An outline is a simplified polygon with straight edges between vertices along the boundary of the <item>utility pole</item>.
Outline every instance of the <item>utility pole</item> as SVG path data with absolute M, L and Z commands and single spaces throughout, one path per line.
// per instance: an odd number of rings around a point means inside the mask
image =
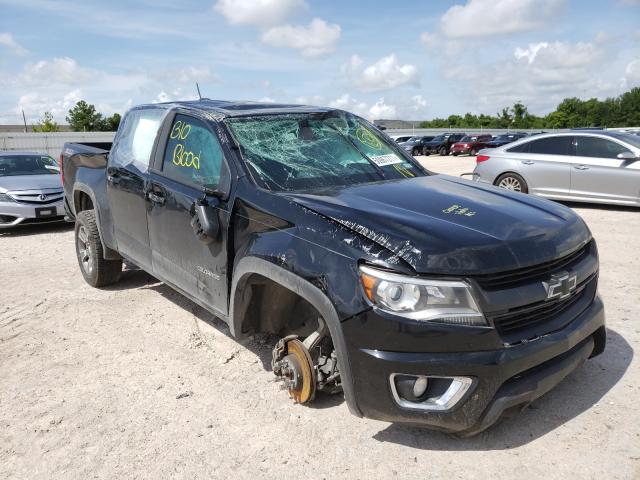
M 21 109 L 23 118 L 24 126 L 24 133 L 27 133 L 27 126 L 25 114 L 23 109 Z

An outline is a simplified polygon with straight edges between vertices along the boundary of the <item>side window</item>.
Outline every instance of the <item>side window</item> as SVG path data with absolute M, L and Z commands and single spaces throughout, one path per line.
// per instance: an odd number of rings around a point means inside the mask
M 619 153 L 628 152 L 630 151 L 623 146 L 615 142 L 605 139 L 596 137 L 584 136 L 576 137 L 576 155 L 586 157 L 610 158 L 615 159 Z
M 530 146 L 532 142 L 527 142 L 507 149 L 508 152 L 523 153 L 528 153 L 530 150 Z M 509 139 L 509 141 L 513 141 L 518 140 L 517 138 L 515 139 Z
M 147 172 L 153 147 L 165 110 L 158 108 L 130 111 L 126 116 L 120 129 L 109 156 L 109 161 L 111 165 L 122 166 L 133 165 L 141 172 Z
M 185 115 L 179 114 L 175 116 L 170 132 L 163 161 L 162 171 L 165 176 L 182 183 L 195 184 L 204 186 L 215 187 L 219 185 L 221 167 L 223 159 L 223 152 L 217 139 L 202 121 Z
M 539 154 L 567 155 L 571 154 L 571 136 L 559 136 L 557 137 L 549 137 L 536 140 L 529 142 L 529 152 Z

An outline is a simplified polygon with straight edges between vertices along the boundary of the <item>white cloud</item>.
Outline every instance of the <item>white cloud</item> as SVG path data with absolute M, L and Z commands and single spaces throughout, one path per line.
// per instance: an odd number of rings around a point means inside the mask
M 519 60 L 523 58 L 527 59 L 529 64 L 533 63 L 537 54 L 540 50 L 549 46 L 548 42 L 541 42 L 537 44 L 530 44 L 528 48 L 524 49 L 519 47 L 515 49 L 514 54 L 515 58 Z
M 0 45 L 5 47 L 12 51 L 15 55 L 24 55 L 28 53 L 28 50 L 23 47 L 17 42 L 16 42 L 11 33 L 5 32 L 0 32 Z
M 262 27 L 274 26 L 283 22 L 292 14 L 296 11 L 307 6 L 304 0 L 218 0 L 214 7 L 214 9 L 225 17 L 229 23 L 240 25 L 254 25 Z
M 468 0 L 467 5 L 454 5 L 440 18 L 440 30 L 447 38 L 458 38 L 484 36 L 527 31 L 547 26 L 549 22 L 555 18 L 566 0 Z
M 267 103 L 274 103 L 277 101 L 271 97 L 265 96 L 258 100 L 258 102 Z
M 397 117 L 396 106 L 385 103 L 384 98 L 380 98 L 369 110 L 370 115 L 372 119 L 396 119 Z
M 624 89 L 640 86 L 640 59 L 635 59 L 637 60 L 632 61 L 626 66 L 624 79 L 623 86 Z
M 366 118 L 370 120 L 406 118 L 415 116 L 417 111 L 422 111 L 426 106 L 426 101 L 420 96 L 415 96 L 409 99 L 403 98 L 396 99 L 396 102 L 389 102 L 383 97 L 379 98 L 372 104 L 356 99 L 347 93 L 342 95 L 334 100 L 329 102 L 329 107 L 345 110 Z
M 553 108 L 566 97 L 599 97 L 620 93 L 614 82 L 608 82 L 593 73 L 600 70 L 606 57 L 606 50 L 601 46 L 591 43 L 541 42 L 524 48 L 516 48 L 511 60 L 505 59 L 490 65 L 477 66 L 473 70 L 463 64 L 452 66 L 446 71 L 446 76 L 461 87 L 462 92 L 472 101 L 477 111 L 494 111 L 520 100 L 534 112 L 545 112 Z
M 184 100 L 194 100 L 199 99 L 197 95 L 193 93 L 186 93 L 184 89 L 179 87 L 169 92 L 164 91 L 166 90 L 161 90 L 153 101 L 152 103 L 157 103 L 170 102 Z
M 80 65 L 74 58 L 62 57 L 26 63 L 18 73 L 0 73 L 0 89 L 3 93 L 3 112 L 0 112 L 0 123 L 16 123 L 21 120 L 21 110 L 24 110 L 28 121 L 37 121 L 45 111 L 51 111 L 57 121 L 64 122 L 68 110 L 80 99 L 95 104 L 97 109 L 105 114 L 122 113 L 131 106 L 133 97 L 139 103 L 168 101 L 198 98 L 194 80 L 211 83 L 218 81 L 218 77 L 207 68 L 188 66 L 158 71 L 145 71 L 139 70 L 120 72 L 112 72 Z
M 361 90 L 367 92 L 372 92 L 392 89 L 404 85 L 408 85 L 419 86 L 419 76 L 417 66 L 410 64 L 400 64 L 395 54 L 391 54 L 378 60 L 370 65 L 365 67 L 361 58 L 357 55 L 353 55 L 350 60 L 349 64 L 342 69 L 351 79 L 354 85 Z
M 303 56 L 312 57 L 323 55 L 333 51 L 341 35 L 341 29 L 339 25 L 335 24 L 328 24 L 323 20 L 316 18 L 310 22 L 309 26 L 301 26 L 283 25 L 274 27 L 264 32 L 262 36 L 262 42 L 275 47 L 286 48 L 291 48 L 299 50 Z
M 343 94 L 338 98 L 328 103 L 331 108 L 346 110 L 361 116 L 367 116 L 369 107 L 365 102 L 360 102 L 354 98 L 349 94 Z

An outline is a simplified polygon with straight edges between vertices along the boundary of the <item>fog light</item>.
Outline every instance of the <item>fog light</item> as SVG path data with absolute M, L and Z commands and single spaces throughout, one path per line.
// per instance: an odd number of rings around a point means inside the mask
M 394 399 L 398 405 L 404 408 L 428 411 L 448 411 L 461 401 L 474 382 L 470 377 L 457 377 L 429 376 L 398 374 L 390 374 L 390 385 Z
M 427 377 L 418 377 L 413 386 L 413 393 L 414 397 L 418 398 L 422 396 L 425 392 L 427 389 L 428 384 L 428 380 Z

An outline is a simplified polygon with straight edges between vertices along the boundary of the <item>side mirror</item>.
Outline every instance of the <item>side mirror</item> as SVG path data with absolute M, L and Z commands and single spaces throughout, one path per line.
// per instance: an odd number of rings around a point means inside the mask
M 627 160 L 638 160 L 640 159 L 631 152 L 627 151 L 628 152 L 623 152 L 618 154 L 617 157 L 618 159 Z
M 220 229 L 220 224 L 217 209 L 209 204 L 206 199 L 206 197 L 198 200 L 192 205 L 192 214 L 191 225 L 197 238 L 203 243 L 208 244 L 215 240 L 218 237 Z

